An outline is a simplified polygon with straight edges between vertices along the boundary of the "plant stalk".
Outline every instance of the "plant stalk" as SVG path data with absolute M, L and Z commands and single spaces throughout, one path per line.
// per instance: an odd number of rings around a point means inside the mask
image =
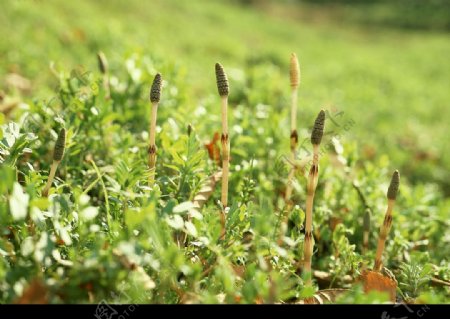
M 375 262 L 374 271 L 381 271 L 382 265 L 382 255 L 385 247 L 385 243 L 391 227 L 392 223 L 392 213 L 393 207 L 395 203 L 395 200 L 388 200 L 388 205 L 385 216 L 383 224 L 380 229 L 380 231 L 377 248 Z
M 298 61 L 295 53 L 292 53 L 290 63 L 290 75 L 291 97 L 291 129 L 290 140 L 291 160 L 294 164 L 296 161 L 296 151 L 298 144 L 298 135 L 296 127 L 297 125 L 297 109 L 298 89 L 300 81 L 300 71 Z M 296 167 L 292 167 L 289 173 L 288 177 L 288 181 L 285 194 L 285 201 L 288 206 L 288 216 L 292 204 L 290 200 L 292 194 L 293 186 L 293 180 L 295 175 Z
M 311 268 L 313 248 L 313 237 L 312 233 L 313 229 L 312 223 L 313 203 L 316 188 L 318 180 L 318 169 L 319 149 L 319 145 L 313 145 L 313 164 L 310 169 L 308 177 L 307 189 L 306 210 L 305 230 L 304 253 L 304 270 L 307 275 L 307 280 L 306 284 L 310 286 L 311 284 Z
M 371 209 L 367 208 L 364 215 L 363 226 L 363 248 L 362 252 L 364 256 L 367 252 L 369 247 L 369 243 L 370 225 L 370 210 Z
M 396 170 L 393 174 L 389 187 L 387 192 L 388 204 L 383 224 L 380 228 L 380 230 L 375 260 L 374 271 L 380 272 L 382 268 L 382 255 L 384 250 L 387 237 L 391 228 L 393 219 L 392 214 L 393 209 L 396 199 L 399 188 L 400 178 L 399 172 Z
M 105 97 L 106 99 L 110 99 L 110 87 L 109 70 L 109 66 L 106 57 L 103 52 L 99 51 L 97 54 L 98 63 L 99 69 L 102 74 L 103 80 L 103 85 L 106 93 Z
M 313 204 L 316 188 L 318 183 L 319 161 L 319 149 L 323 134 L 325 122 L 325 112 L 321 110 L 315 120 L 314 126 L 311 135 L 311 142 L 313 146 L 313 162 L 309 172 L 307 184 L 306 214 L 305 227 L 304 254 L 304 267 L 303 269 L 306 275 L 306 286 L 312 286 L 312 273 L 311 269 L 313 249 L 313 226 L 312 222 Z
M 153 81 L 150 92 L 150 101 L 152 105 L 152 109 L 151 118 L 149 140 L 148 156 L 149 176 L 149 186 L 153 187 L 155 182 L 156 168 L 156 155 L 157 149 L 155 140 L 156 136 L 156 129 L 157 111 L 161 96 L 162 80 L 161 74 L 157 73 Z
M 156 168 L 156 149 L 157 151 L 156 143 L 155 138 L 156 140 L 156 124 L 157 116 L 158 102 L 153 102 L 152 105 L 151 121 L 150 128 L 149 146 L 148 153 L 149 154 L 148 159 L 148 164 L 150 172 L 149 173 L 149 186 L 152 188 L 155 182 Z
M 221 238 L 225 237 L 225 218 L 226 220 L 225 210 L 228 205 L 228 190 L 229 168 L 230 146 L 228 134 L 228 123 L 227 119 L 228 101 L 228 97 L 223 95 L 221 99 L 222 109 L 222 133 L 221 137 L 222 149 L 222 179 L 221 196 L 221 200 L 223 207 L 221 214 L 221 224 L 222 228 L 221 233 Z
M 48 197 L 48 193 L 50 189 L 54 179 L 60 161 L 56 161 L 54 160 L 51 166 L 50 171 L 47 182 L 42 192 L 42 196 L 47 197 Z
M 63 157 L 65 152 L 66 134 L 66 130 L 63 128 L 59 131 L 57 139 L 54 146 L 53 155 L 53 162 L 51 166 L 49 176 L 46 184 L 42 192 L 42 196 L 47 197 L 55 176 L 57 168 Z
M 224 239 L 226 232 L 226 211 L 228 204 L 228 187 L 229 171 L 230 149 L 230 145 L 228 131 L 228 104 L 229 86 L 228 79 L 223 67 L 220 63 L 216 63 L 215 66 L 216 82 L 219 94 L 221 98 L 222 129 L 221 139 L 222 147 L 222 179 L 221 198 L 222 208 L 220 216 L 221 228 L 220 240 Z

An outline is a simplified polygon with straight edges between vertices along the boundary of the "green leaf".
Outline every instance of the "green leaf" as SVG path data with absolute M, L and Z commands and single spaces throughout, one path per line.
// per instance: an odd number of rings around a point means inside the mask
M 29 256 L 34 250 L 34 241 L 32 237 L 27 237 L 22 241 L 21 246 L 21 254 L 24 256 Z
M 146 217 L 145 211 L 141 210 L 136 210 L 128 209 L 125 214 L 125 221 L 127 226 L 131 229 L 137 229 L 144 221 Z
M 1 179 L 0 186 L 0 194 L 5 194 L 9 192 L 12 188 L 13 184 L 15 180 L 15 175 L 16 173 L 14 168 L 10 166 L 5 165 L 2 167 L 0 167 L 0 181 Z
M 93 207 L 91 206 L 84 209 L 80 212 L 80 216 L 82 220 L 89 221 L 93 219 L 98 215 L 99 211 L 97 207 Z
M 173 210 L 174 213 L 181 213 L 186 212 L 190 210 L 194 207 L 194 204 L 192 202 L 188 201 L 181 203 L 174 207 Z
M 175 229 L 182 229 L 184 224 L 183 218 L 179 215 L 174 215 L 171 217 L 166 218 L 166 221 L 169 226 Z
M 13 192 L 10 198 L 9 203 L 10 207 L 10 211 L 12 215 L 14 220 L 21 220 L 26 218 L 28 205 L 30 196 L 28 194 L 24 193 L 21 186 L 16 182 L 15 181 L 13 188 Z
M 188 234 L 194 237 L 197 237 L 198 235 L 197 230 L 192 222 L 188 221 L 186 221 L 185 224 L 186 229 Z

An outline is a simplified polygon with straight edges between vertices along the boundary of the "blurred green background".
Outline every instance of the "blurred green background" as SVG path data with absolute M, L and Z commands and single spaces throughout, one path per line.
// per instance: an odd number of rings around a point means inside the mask
M 248 96 L 252 92 L 245 92 L 247 75 L 258 70 L 267 77 L 279 79 L 280 98 L 263 97 L 259 102 L 275 107 L 285 106 L 286 118 L 289 113 L 289 94 L 288 69 L 290 52 L 296 52 L 301 63 L 302 79 L 299 96 L 299 128 L 307 129 L 320 108 L 325 107 L 343 111 L 357 123 L 345 138 L 357 141 L 363 159 L 374 160 L 387 153 L 392 164 L 400 169 L 403 175 L 414 184 L 435 182 L 446 196 L 450 195 L 450 166 L 448 128 L 450 120 L 450 15 L 450 1 L 432 1 L 251 1 L 178 0 L 128 1 L 109 0 L 89 1 L 54 1 L 11 0 L 0 2 L 0 81 L 2 97 L 17 98 L 24 101 L 47 98 L 53 94 L 57 80 L 52 76 L 51 67 L 69 70 L 81 65 L 90 70 L 97 70 L 96 52 L 102 50 L 108 58 L 112 72 L 121 72 L 124 59 L 135 54 L 149 56 L 160 64 L 175 65 L 185 78 L 190 103 L 198 103 L 215 92 L 214 63 L 220 61 L 228 70 L 231 83 L 231 102 L 239 103 L 242 94 Z

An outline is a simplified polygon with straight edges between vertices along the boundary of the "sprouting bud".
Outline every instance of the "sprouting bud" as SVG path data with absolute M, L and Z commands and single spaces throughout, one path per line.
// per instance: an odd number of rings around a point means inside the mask
M 229 85 L 227 76 L 221 64 L 216 62 L 215 67 L 216 79 L 218 90 L 220 96 L 227 96 L 229 93 Z
M 103 52 L 99 51 L 97 54 L 98 64 L 100 70 L 102 74 L 106 74 L 108 71 L 108 63 L 106 57 Z
M 54 149 L 53 157 L 54 161 L 61 161 L 64 155 L 65 148 L 66 132 L 64 128 L 62 128 L 59 133 L 55 144 Z
M 393 173 L 392 177 L 387 193 L 387 197 L 388 199 L 395 200 L 399 189 L 400 177 L 398 170 L 397 170 Z
M 363 222 L 363 227 L 364 231 L 369 232 L 370 230 L 370 225 L 371 215 L 370 210 L 371 209 L 367 208 L 364 215 Z
M 290 83 L 292 88 L 295 88 L 299 86 L 300 82 L 300 69 L 297 57 L 295 53 L 293 53 L 291 54 L 290 65 Z
M 160 100 L 161 91 L 162 83 L 162 78 L 160 73 L 157 73 L 154 79 L 151 87 L 150 96 L 150 101 L 153 103 L 158 103 Z
M 320 145 L 323 135 L 325 120 L 325 114 L 324 110 L 321 110 L 318 115 L 315 121 L 311 136 L 311 143 L 314 145 Z
M 191 124 L 189 123 L 187 127 L 187 135 L 190 136 L 192 132 L 193 129 Z

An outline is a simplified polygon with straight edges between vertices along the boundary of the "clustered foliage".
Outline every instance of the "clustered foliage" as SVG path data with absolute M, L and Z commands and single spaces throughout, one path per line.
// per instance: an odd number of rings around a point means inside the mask
M 109 70 L 108 86 L 104 86 L 105 72 L 87 72 L 81 68 L 73 71 L 57 70 L 56 95 L 48 99 L 29 101 L 15 109 L 13 118 L 0 117 L 0 301 L 4 303 L 29 301 L 26 292 L 37 290 L 45 303 L 120 302 L 145 303 L 251 303 L 290 302 L 311 296 L 319 289 L 334 287 L 350 288 L 358 277 L 363 266 L 373 267 L 379 225 L 383 222 L 386 203 L 385 196 L 393 166 L 386 155 L 373 162 L 359 160 L 359 147 L 351 138 L 351 125 L 365 125 L 353 120 L 342 110 L 326 109 L 328 123 L 322 141 L 319 177 L 314 200 L 313 226 L 314 246 L 312 269 L 329 273 L 328 280 L 313 279 L 313 288 L 306 285 L 300 267 L 303 254 L 307 169 L 298 171 L 293 182 L 292 207 L 286 234 L 278 242 L 280 222 L 284 215 L 284 193 L 290 166 L 288 99 L 281 93 L 289 84 L 289 78 L 267 77 L 264 69 L 256 64 L 246 71 L 246 81 L 231 77 L 229 106 L 230 174 L 225 237 L 221 241 L 220 200 L 220 183 L 211 186 L 211 178 L 220 168 L 220 163 L 210 158 L 205 146 L 220 129 L 220 101 L 216 91 L 205 97 L 192 96 L 186 76 L 175 66 L 138 55 L 126 57 L 125 64 Z M 399 283 L 399 295 L 407 301 L 438 302 L 449 300 L 448 288 L 429 284 L 432 276 L 449 281 L 448 239 L 442 240 L 448 230 L 448 206 L 429 185 L 410 187 L 404 175 L 401 190 L 394 210 L 392 228 L 386 244 L 384 263 L 395 275 Z M 158 70 L 164 74 L 163 90 L 158 111 L 156 181 L 153 187 L 148 187 L 149 87 Z M 48 197 L 41 195 L 53 158 L 53 147 L 61 128 L 66 130 L 66 149 Z M 299 160 L 307 158 L 308 147 L 302 147 L 301 141 L 310 137 L 315 111 L 303 117 L 298 131 L 300 144 Z M 358 285 L 341 298 L 341 302 L 376 302 L 388 300 L 384 294 L 362 295 Z M 367 208 L 372 212 L 368 251 L 363 255 L 363 220 Z M 192 201 L 201 190 L 209 196 L 200 209 Z

